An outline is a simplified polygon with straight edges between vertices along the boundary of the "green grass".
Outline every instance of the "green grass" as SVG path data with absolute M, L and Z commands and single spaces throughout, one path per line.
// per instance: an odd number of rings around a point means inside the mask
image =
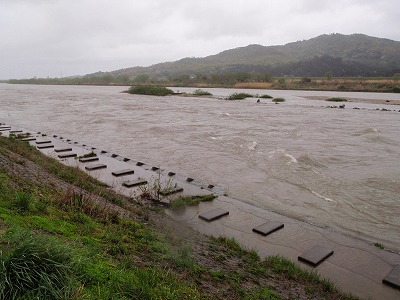
M 247 93 L 235 93 L 231 94 L 228 98 L 228 100 L 242 100 L 246 98 L 250 98 L 254 97 L 254 95 Z
M 282 299 L 277 293 L 269 289 L 265 288 L 261 288 L 256 290 L 247 295 L 245 295 L 244 300 L 258 300 L 262 299 L 269 300 L 278 300 Z
M 29 212 L 31 209 L 31 203 L 33 202 L 32 195 L 32 194 L 25 192 L 21 191 L 17 191 L 15 194 L 13 206 L 19 211 L 17 212 L 21 213 L 21 214 Z
M 56 240 L 43 235 L 35 235 L 25 232 L 14 232 L 14 236 L 7 241 L 12 244 L 12 249 L 5 253 L 1 252 L 0 259 L 0 299 L 16 299 L 22 297 L 29 299 L 71 299 L 76 289 L 77 277 L 74 276 L 76 263 L 74 259 L 70 248 L 62 244 Z
M 192 196 L 180 197 L 176 198 L 171 201 L 170 206 L 172 209 L 176 209 L 181 208 L 188 206 L 193 206 L 197 205 L 201 202 L 205 202 L 214 200 L 218 196 L 214 195 L 199 195 L 197 196 Z
M 384 249 L 384 245 L 381 243 L 374 243 L 374 246 L 380 249 Z
M 133 86 L 129 88 L 128 93 L 133 94 L 147 95 L 164 96 L 170 95 L 175 93 L 172 90 L 165 87 L 152 85 L 136 85 L 138 86 Z
M 33 191 L 33 185 L 28 181 L 18 181 L 26 188 L 31 185 L 31 192 L 40 195 L 48 194 L 51 200 L 48 206 L 48 212 L 44 213 L 35 209 L 37 197 L 32 197 L 30 213 L 19 214 L 20 207 L 8 203 L 19 189 L 13 183 L 13 179 L 0 172 L 0 184 L 2 191 L 0 198 L 0 220 L 9 226 L 5 235 L 0 233 L 0 245 L 2 249 L 0 260 L 3 269 L 0 276 L 0 299 L 15 299 L 19 297 L 30 299 L 108 299 L 198 299 L 200 293 L 196 287 L 180 278 L 171 268 L 168 262 L 184 268 L 195 263 L 191 260 L 190 253 L 174 254 L 165 239 L 149 228 L 136 222 L 117 218 L 114 222 L 100 214 L 89 215 L 85 213 L 85 206 L 88 201 L 82 195 L 59 191 L 45 186 L 35 186 L 36 192 Z M 14 228 L 19 228 L 18 232 L 24 232 L 24 234 L 14 234 Z M 130 264 L 122 263 L 130 260 Z M 136 263 L 142 262 L 142 267 Z
M 346 98 L 336 97 L 333 97 L 326 99 L 326 101 L 335 102 L 347 102 L 347 99 Z

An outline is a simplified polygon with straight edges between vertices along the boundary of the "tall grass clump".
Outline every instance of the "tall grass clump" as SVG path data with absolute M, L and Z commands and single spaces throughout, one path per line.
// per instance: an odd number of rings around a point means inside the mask
M 283 98 L 275 98 L 271 100 L 276 103 L 280 102 L 284 102 L 287 101 Z
M 32 194 L 26 192 L 20 191 L 19 191 L 15 193 L 15 195 L 13 205 L 16 210 L 21 214 L 29 212 L 31 209 L 33 198 Z
M 75 290 L 74 269 L 73 257 L 69 248 L 62 245 L 47 237 L 40 235 L 31 235 L 26 233 L 18 237 L 19 241 L 15 241 L 12 249 L 6 253 L 0 252 L 0 299 L 68 299 L 72 298 Z
M 261 95 L 260 98 L 268 99 L 272 99 L 273 97 L 267 94 L 263 94 L 265 95 Z
M 172 90 L 165 87 L 152 85 L 136 85 L 138 86 L 133 86 L 129 88 L 128 93 L 133 94 L 150 95 L 161 96 L 165 96 L 170 95 L 175 93 Z
M 235 93 L 231 94 L 228 98 L 228 100 L 241 100 L 246 98 L 250 98 L 254 97 L 254 95 L 247 93 Z

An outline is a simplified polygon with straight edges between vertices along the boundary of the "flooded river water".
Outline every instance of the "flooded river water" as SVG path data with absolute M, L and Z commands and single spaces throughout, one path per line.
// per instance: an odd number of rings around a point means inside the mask
M 400 100 L 400 94 L 347 93 L 327 92 L 244 90 L 251 93 L 267 93 L 275 97 L 284 97 L 287 101 L 277 105 L 266 99 L 257 104 L 254 98 L 241 101 L 227 101 L 218 99 L 239 90 L 221 89 L 206 89 L 218 98 L 200 98 L 175 96 L 159 97 L 133 95 L 120 93 L 125 87 L 42 86 L 0 84 L 0 122 L 67 137 L 92 146 L 174 171 L 203 182 L 221 186 L 228 195 L 260 207 L 374 242 L 378 242 L 400 252 L 400 105 L 386 105 L 386 100 Z M 305 99 L 316 96 L 326 97 L 333 96 L 383 100 L 381 104 L 347 103 L 345 109 L 327 108 L 328 102 Z M 375 108 L 385 108 L 393 111 L 382 111 Z M 179 91 L 194 91 L 187 87 Z

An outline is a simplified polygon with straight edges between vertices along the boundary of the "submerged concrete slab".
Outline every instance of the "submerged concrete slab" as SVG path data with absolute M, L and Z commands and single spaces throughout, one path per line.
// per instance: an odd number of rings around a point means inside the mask
M 138 186 L 147 184 L 148 182 L 147 180 L 141 179 L 136 179 L 138 180 L 127 181 L 121 184 L 125 187 L 128 187 L 129 188 Z
M 334 252 L 334 251 L 323 247 L 319 245 L 316 245 L 311 248 L 299 256 L 298 259 L 313 266 L 317 266 L 326 259 L 331 256 Z
M 91 171 L 100 169 L 107 168 L 107 165 L 103 164 L 94 164 L 96 165 L 86 166 L 85 168 L 86 170 Z
M 138 166 L 142 166 L 145 164 L 139 161 L 135 164 Z
M 43 149 L 54 148 L 54 145 L 49 144 L 46 144 L 42 145 L 38 145 L 37 148 L 39 149 Z
M 132 174 L 134 174 L 134 170 L 130 169 L 125 169 L 121 170 L 112 172 L 112 175 L 117 177 L 124 176 Z
M 11 130 L 11 128 L 1 128 L 0 131 L 7 131 Z
M 64 147 L 66 148 L 58 148 L 53 151 L 57 152 L 65 152 L 72 151 L 72 148 L 68 147 Z
M 57 156 L 62 159 L 64 158 L 68 158 L 75 157 L 78 155 L 75 153 L 69 153 L 65 154 L 61 154 Z
M 229 211 L 227 211 L 221 208 L 217 208 L 215 209 L 199 215 L 199 219 L 200 218 L 209 222 L 216 220 L 220 218 L 229 214 Z
M 43 140 L 39 141 L 36 141 L 36 144 L 40 145 L 41 144 L 47 144 L 53 142 L 50 140 Z
M 79 162 L 84 162 L 82 163 L 89 162 L 98 161 L 99 159 L 99 157 L 95 156 L 91 157 L 89 157 L 79 158 Z
M 29 138 L 24 138 L 20 140 L 23 141 L 29 141 L 27 142 L 31 141 L 35 141 L 36 139 L 36 137 L 27 137 Z
M 279 222 L 274 221 L 270 221 L 262 224 L 252 229 L 252 231 L 260 234 L 264 236 L 266 236 L 274 232 L 283 228 L 284 226 L 284 224 Z
M 20 130 L 13 130 L 9 132 L 12 134 L 19 133 L 21 133 L 24 131 Z
M 400 289 L 400 265 L 396 265 L 388 275 L 384 278 L 382 282 L 385 284 L 389 285 L 398 289 Z
M 160 195 L 165 196 L 167 196 L 178 193 L 183 191 L 183 188 L 177 187 L 175 188 L 162 190 L 160 191 Z

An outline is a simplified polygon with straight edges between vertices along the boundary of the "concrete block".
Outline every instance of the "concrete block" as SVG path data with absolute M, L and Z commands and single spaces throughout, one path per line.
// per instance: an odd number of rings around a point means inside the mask
M 316 245 L 311 248 L 299 256 L 298 259 L 313 266 L 317 266 L 334 253 L 334 251 L 323 247 L 318 245 Z
M 274 232 L 283 228 L 284 226 L 284 224 L 279 222 L 274 221 L 270 221 L 262 224 L 252 229 L 252 231 L 260 234 L 266 236 Z
M 57 152 L 65 152 L 72 151 L 72 148 L 71 148 L 65 147 L 67 148 L 58 148 L 53 151 Z
M 389 285 L 398 289 L 400 289 L 400 265 L 396 265 L 388 275 L 383 279 L 383 283 Z
M 112 172 L 112 175 L 117 177 L 122 176 L 131 175 L 129 174 L 134 174 L 134 170 L 130 169 L 122 169 L 124 170 L 116 171 Z
M 49 144 L 46 144 L 42 145 L 38 145 L 37 148 L 39 149 L 43 149 L 54 148 L 54 145 Z
M 107 165 L 103 164 L 94 164 L 96 165 L 86 166 L 85 168 L 86 170 L 91 171 L 100 169 L 107 168 Z
M 230 212 L 220 208 L 217 208 L 215 209 L 199 215 L 199 219 L 200 218 L 209 222 L 216 220 L 220 218 L 229 214 L 229 213 Z
M 64 158 L 68 158 L 75 157 L 78 155 L 75 153 L 70 153 L 66 154 L 61 154 L 57 156 L 62 159 Z
M 125 187 L 128 187 L 129 188 L 138 186 L 147 184 L 148 182 L 146 180 L 142 179 L 140 179 L 136 180 L 128 181 L 121 184 Z
M 84 162 L 82 163 L 89 162 L 98 161 L 99 159 L 99 157 L 94 156 L 92 157 L 85 157 L 79 158 L 79 162 Z

